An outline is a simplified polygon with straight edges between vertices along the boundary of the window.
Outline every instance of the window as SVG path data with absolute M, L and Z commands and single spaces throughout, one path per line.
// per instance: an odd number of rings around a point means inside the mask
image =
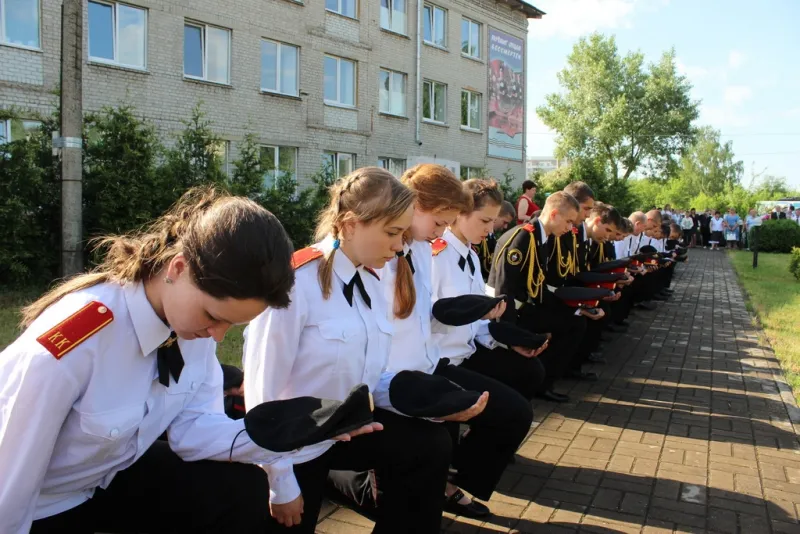
M 116 64 L 141 69 L 145 69 L 146 31 L 146 10 L 117 3 L 112 4 L 90 1 L 88 5 L 89 47 L 89 60 Z
M 461 25 L 461 49 L 463 54 L 475 58 L 481 58 L 481 24 L 464 18 Z
M 298 65 L 299 49 L 291 45 L 262 39 L 261 48 L 261 61 L 262 65 L 261 80 L 261 90 L 294 96 L 298 96 Z
M 324 69 L 324 97 L 325 103 L 352 107 L 355 106 L 355 93 L 356 73 L 355 62 L 344 59 L 331 56 L 325 56 Z
M 470 167 L 460 166 L 460 176 L 462 180 L 466 180 L 476 178 L 485 178 L 485 174 L 484 169 L 475 167 Z
M 184 75 L 189 78 L 199 79 L 212 82 L 229 84 L 230 45 L 230 30 L 201 24 L 186 23 L 184 29 Z
M 461 90 L 461 126 L 471 129 L 479 130 L 481 126 L 481 95 L 478 93 L 466 90 Z
M 424 81 L 423 86 L 423 119 L 435 122 L 444 123 L 446 116 L 446 85 L 437 82 L 429 81 Z
M 406 160 L 402 159 L 382 157 L 378 161 L 378 166 L 389 171 L 390 173 L 399 178 L 406 170 Z
M 381 69 L 380 74 L 379 101 L 379 108 L 380 112 L 399 116 L 406 116 L 406 75 L 402 73 Z
M 0 0 L 0 43 L 10 44 L 33 48 L 40 48 L 40 9 L 38 0 Z
M 351 18 L 356 18 L 356 0 L 325 0 L 326 10 Z
M 214 155 L 216 160 L 219 162 L 222 172 L 228 175 L 229 173 L 230 147 L 230 141 L 224 140 L 220 140 L 210 145 L 210 150 Z
M 286 176 L 296 177 L 297 153 L 297 148 L 292 147 L 270 146 L 261 146 L 260 153 L 261 169 L 263 173 L 264 185 L 268 188 L 274 187 L 279 177 Z
M 5 120 L 0 120 L 0 144 L 27 138 L 41 128 L 42 122 L 31 120 L 7 119 Z
M 380 24 L 381 28 L 405 35 L 406 33 L 406 22 L 407 18 L 406 11 L 407 0 L 381 0 L 380 19 Z
M 323 163 L 327 169 L 331 170 L 339 177 L 345 176 L 355 170 L 356 154 L 329 152 L 325 152 L 323 158 Z
M 424 42 L 441 47 L 446 47 L 446 11 L 439 7 L 428 4 L 424 5 L 424 16 L 423 20 L 424 26 Z

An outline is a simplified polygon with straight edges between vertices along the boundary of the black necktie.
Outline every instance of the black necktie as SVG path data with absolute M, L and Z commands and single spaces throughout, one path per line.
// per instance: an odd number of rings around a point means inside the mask
M 411 255 L 411 251 L 410 249 L 407 253 L 399 252 L 397 254 L 398 258 L 400 258 L 405 257 L 405 258 L 408 263 L 412 273 L 413 274 L 415 273 L 415 269 L 412 260 Z
M 475 266 L 470 253 L 465 257 L 460 257 L 458 264 L 463 272 L 467 263 L 469 264 L 471 274 L 474 275 L 475 271 Z
M 177 384 L 182 370 L 184 366 L 184 361 L 182 357 L 175 332 L 171 332 L 168 339 L 158 347 L 157 354 L 157 364 L 159 375 L 159 382 L 167 388 L 169 385 L 169 375 L 171 374 Z
M 349 304 L 352 308 L 354 288 L 357 286 L 363 300 L 367 307 L 371 309 L 371 300 L 365 289 L 361 278 L 359 272 L 356 272 L 350 282 L 344 286 L 343 293 Z

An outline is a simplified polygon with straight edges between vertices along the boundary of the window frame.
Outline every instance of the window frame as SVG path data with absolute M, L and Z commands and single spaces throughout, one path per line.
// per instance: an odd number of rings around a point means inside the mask
M 4 126 L 5 132 L 4 136 L 0 137 L 0 145 L 6 144 L 18 140 L 14 138 L 12 134 L 13 130 L 13 123 L 18 121 L 24 132 L 28 132 L 29 130 L 26 125 L 31 125 L 36 129 L 41 128 L 43 124 L 41 121 L 33 119 L 9 118 L 0 120 L 0 125 Z
M 354 20 L 358 20 L 360 4 L 359 6 L 359 0 L 354 0 L 354 12 L 352 16 L 343 13 L 342 10 L 343 0 L 337 0 L 338 10 L 332 10 L 327 7 L 327 0 L 325 3 L 325 8 L 326 12 L 332 13 Z
M 395 10 L 394 7 L 396 0 L 386 0 L 389 4 L 389 27 L 383 27 L 379 11 L 379 27 L 383 30 L 400 35 L 408 36 L 408 0 L 404 0 L 405 10 L 403 11 L 404 17 L 404 27 L 402 33 L 392 28 Z M 378 6 L 380 11 L 382 6 Z
M 148 32 L 149 10 L 146 8 L 129 4 L 124 2 L 120 2 L 101 0 L 88 0 L 87 5 L 87 14 L 88 12 L 88 4 L 92 3 L 110 6 L 112 7 L 113 31 L 113 37 L 112 41 L 114 59 L 110 60 L 105 58 L 91 56 L 91 28 L 87 17 L 87 54 L 89 62 L 117 66 L 135 70 L 146 71 L 148 59 Z M 119 19 L 118 10 L 119 5 L 142 11 L 144 14 L 144 41 L 143 66 L 138 66 L 120 62 L 117 58 L 118 54 Z
M 485 173 L 482 172 L 483 168 L 479 167 L 465 166 L 460 166 L 460 178 L 465 181 L 474 178 L 485 178 Z M 474 172 L 477 176 L 470 176 Z
M 276 184 L 277 172 L 284 172 L 280 167 L 280 150 L 290 150 L 294 151 L 294 168 L 292 171 L 296 179 L 297 175 L 299 148 L 295 147 L 278 145 L 261 144 L 259 147 L 259 166 L 262 163 L 261 150 L 266 149 L 271 149 L 274 151 L 273 156 L 273 160 L 277 165 L 272 169 L 264 169 L 260 167 L 262 174 L 263 187 L 274 189 Z M 269 171 L 275 173 L 275 174 L 270 185 L 266 184 L 266 175 Z
M 358 63 L 357 61 L 329 54 L 324 54 L 323 65 L 323 102 L 325 105 L 349 109 L 356 109 L 358 104 Z M 349 104 L 341 102 L 341 66 L 342 60 L 353 64 L 353 104 Z M 328 58 L 336 60 L 337 64 L 336 88 L 337 96 L 337 100 L 330 100 L 325 96 L 324 63 Z
M 324 151 L 323 154 L 324 161 L 327 165 L 329 156 L 333 156 L 333 166 L 336 174 L 336 178 L 339 179 L 354 171 L 357 167 L 357 154 L 335 151 Z M 339 174 L 340 161 L 340 156 L 350 156 L 351 167 L 347 174 Z
M 424 33 L 424 20 L 423 23 L 423 43 L 434 47 L 446 50 L 448 45 L 448 11 L 444 8 L 432 3 L 425 2 L 423 8 L 423 16 L 427 18 L 425 14 L 425 10 L 429 9 L 431 14 L 430 20 L 431 36 L 432 40 L 426 40 Z M 443 44 L 440 44 L 435 41 L 435 12 L 437 9 L 441 11 L 443 15 Z
M 482 125 L 482 114 L 483 110 L 482 105 L 482 94 L 476 91 L 462 88 L 461 91 L 461 110 L 460 125 L 462 129 L 475 132 L 480 132 Z M 470 124 L 470 113 L 472 100 L 474 96 L 478 97 L 479 106 L 478 119 L 477 117 L 478 123 L 477 127 Z M 467 124 L 463 124 L 464 112 L 464 102 L 463 100 L 465 92 L 467 95 Z
M 5 26 L 7 18 L 5 15 L 6 0 L 0 0 L 0 45 L 9 46 L 29 50 L 42 51 L 42 0 L 33 0 L 36 2 L 37 24 L 37 45 L 35 46 L 28 45 L 12 42 L 8 40 Z
M 399 178 L 405 171 L 408 167 L 408 160 L 403 158 L 396 158 L 387 156 L 383 156 L 378 158 L 378 167 L 382 168 L 388 171 L 394 175 Z M 397 166 L 401 162 L 403 163 L 400 165 L 402 168 L 399 173 L 393 171 L 393 166 Z
M 186 79 L 221 85 L 231 85 L 232 34 L 232 30 L 224 27 L 196 21 L 192 19 L 184 19 L 184 41 L 183 74 L 184 78 Z M 227 80 L 223 82 L 208 79 L 208 28 L 213 28 L 226 31 L 228 37 L 227 42 Z M 203 73 L 202 77 L 191 75 L 186 73 L 185 34 L 185 28 L 189 26 L 202 29 L 201 38 L 201 43 L 203 63 Z
M 425 90 L 425 84 L 430 84 L 429 103 L 431 107 L 431 118 L 425 118 L 425 107 L 423 103 L 423 107 L 423 122 L 431 123 L 441 125 L 447 125 L 447 92 L 448 94 L 447 84 L 427 79 L 423 79 L 423 93 Z M 443 112 L 444 116 L 441 121 L 435 118 L 435 113 L 436 105 L 434 99 L 436 93 L 435 89 L 435 85 L 440 85 L 444 87 L 444 101 Z M 423 96 L 423 101 L 424 103 L 424 94 Z
M 408 74 L 381 67 L 379 69 L 379 112 L 386 115 L 407 118 L 407 100 L 408 96 L 407 85 Z M 390 111 L 385 111 L 380 108 L 381 102 L 380 94 L 382 90 L 381 75 L 385 72 L 389 74 L 389 107 L 391 110 L 392 104 L 391 95 L 392 97 L 392 84 L 393 76 L 398 75 L 402 77 L 403 85 L 403 114 L 397 114 Z
M 483 24 L 467 17 L 462 17 L 462 23 L 467 22 L 469 30 L 469 35 L 467 43 L 467 53 L 463 49 L 463 26 L 461 27 L 462 34 L 461 45 L 462 43 L 461 54 L 465 57 L 477 60 L 482 60 L 483 58 L 482 54 L 483 28 Z M 471 43 L 472 33 L 472 27 L 473 25 L 478 27 L 478 42 L 476 46 L 477 52 L 478 55 L 472 55 L 469 51 Z
M 262 65 L 262 76 L 259 82 L 261 92 L 265 93 L 282 95 L 286 96 L 299 97 L 300 89 L 300 59 L 301 48 L 298 46 L 268 38 L 261 38 L 261 43 L 268 42 L 278 44 L 276 56 L 276 90 L 263 88 L 263 49 L 261 53 L 262 57 L 261 59 Z M 282 62 L 281 49 L 284 46 L 294 48 L 296 51 L 295 85 L 296 89 L 296 93 L 287 93 L 280 90 L 282 77 L 281 72 L 281 60 Z

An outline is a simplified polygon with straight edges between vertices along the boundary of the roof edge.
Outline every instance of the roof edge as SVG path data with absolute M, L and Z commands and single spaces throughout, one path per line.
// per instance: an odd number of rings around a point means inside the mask
M 524 0 L 495 0 L 498 2 L 506 4 L 513 10 L 518 10 L 524 13 L 528 19 L 541 19 L 546 13 Z

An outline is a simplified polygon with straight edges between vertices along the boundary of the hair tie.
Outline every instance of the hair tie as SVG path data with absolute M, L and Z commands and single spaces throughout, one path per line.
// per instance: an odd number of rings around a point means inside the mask
M 339 248 L 340 246 L 340 241 L 337 237 L 333 242 L 333 249 L 335 250 Z

